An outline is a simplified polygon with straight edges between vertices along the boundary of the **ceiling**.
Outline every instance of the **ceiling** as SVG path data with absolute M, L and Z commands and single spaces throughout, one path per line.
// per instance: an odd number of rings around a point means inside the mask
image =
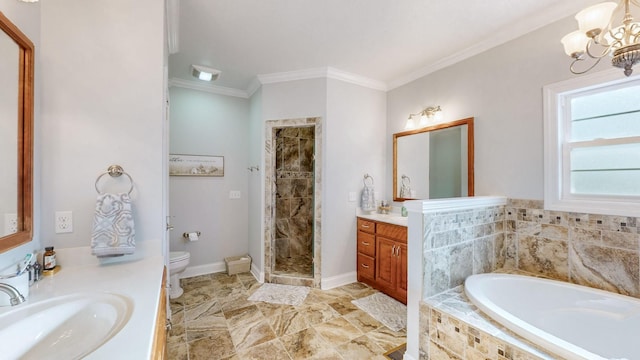
M 602 0 L 324 0 L 169 0 L 169 36 L 177 40 L 178 51 L 169 56 L 169 78 L 183 83 L 190 82 L 197 86 L 209 86 L 249 93 L 257 86 L 259 75 L 329 68 L 366 80 L 385 90 L 399 86 L 555 21 L 574 14 L 585 7 Z M 191 63 L 222 70 L 219 79 L 210 85 L 193 78 L 190 71 Z M 554 40 L 561 47 L 560 36 Z

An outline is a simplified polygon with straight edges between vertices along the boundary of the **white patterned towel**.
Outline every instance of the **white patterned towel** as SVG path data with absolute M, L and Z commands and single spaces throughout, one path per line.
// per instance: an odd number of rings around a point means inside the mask
M 92 254 L 98 257 L 107 257 L 133 254 L 135 250 L 135 232 L 131 202 L 129 195 L 125 193 L 119 194 L 106 193 L 98 195 L 96 205 L 91 242 Z

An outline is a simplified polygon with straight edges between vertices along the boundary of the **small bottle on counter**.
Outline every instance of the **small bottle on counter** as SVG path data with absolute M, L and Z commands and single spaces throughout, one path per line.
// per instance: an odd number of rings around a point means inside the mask
M 43 256 L 43 268 L 45 271 L 48 270 L 53 270 L 56 266 L 56 254 L 54 250 L 54 247 L 45 247 L 45 252 Z
M 408 216 L 408 212 L 405 206 L 402 206 L 401 211 L 401 215 L 402 217 L 406 217 Z
M 37 262 L 37 258 L 33 265 L 33 280 L 36 282 L 40 280 L 42 276 L 42 267 L 38 261 Z

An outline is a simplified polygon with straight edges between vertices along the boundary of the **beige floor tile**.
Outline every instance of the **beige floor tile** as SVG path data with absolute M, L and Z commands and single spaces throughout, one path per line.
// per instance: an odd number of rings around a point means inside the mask
M 309 325 L 314 325 L 326 322 L 331 320 L 340 316 L 340 314 L 330 306 L 322 303 L 312 304 L 303 308 L 298 311 L 304 316 L 306 320 Z
M 323 358 L 324 354 L 328 354 L 333 352 L 330 346 L 319 334 L 314 328 L 309 328 L 299 332 L 281 337 L 282 343 L 292 359 L 300 359 Z
M 392 330 L 386 327 L 382 327 L 367 333 L 366 336 L 373 340 L 374 342 L 386 351 L 393 349 L 405 343 L 406 343 L 406 331 L 402 331 L 398 332 Z
M 180 298 L 170 300 L 173 327 L 167 338 L 168 358 L 179 360 L 235 360 L 258 359 L 278 360 L 309 359 L 336 360 L 385 359 L 382 355 L 390 346 L 406 342 L 405 332 L 395 333 L 352 304 L 351 300 L 376 292 L 367 285 L 356 283 L 329 290 L 312 289 L 303 304 L 299 306 L 281 305 L 247 301 L 248 296 L 261 286 L 249 272 L 230 276 L 223 273 L 216 273 L 181 280 L 185 292 Z
M 384 359 L 386 358 L 382 355 L 385 351 L 373 341 L 364 335 L 341 345 L 336 348 L 337 352 L 345 359 Z
M 276 336 L 266 319 L 249 326 L 243 326 L 230 330 L 231 337 L 235 346 L 238 351 L 248 349 L 257 345 L 276 339 Z
M 214 332 L 209 332 L 209 335 L 190 342 L 188 344 L 189 360 L 206 360 L 219 359 L 233 355 L 236 351 L 230 335 L 228 331 L 218 331 Z
M 345 315 L 351 312 L 358 310 L 358 308 L 350 302 L 354 299 L 352 297 L 347 295 L 336 299 L 328 304 L 341 315 Z
M 363 335 L 363 332 L 358 329 L 342 317 L 338 317 L 330 321 L 323 323 L 314 326 L 314 329 L 325 339 L 327 343 L 332 344 L 333 347 L 347 342 Z
M 249 349 L 239 351 L 237 355 L 238 359 L 247 360 L 289 360 L 291 359 L 289 355 L 280 341 L 276 339 L 253 347 Z
M 284 313 L 278 314 L 268 317 L 268 321 L 276 336 L 282 336 L 288 334 L 292 334 L 310 327 L 305 317 L 301 312 L 295 311 L 290 311 Z
M 345 319 L 355 326 L 364 333 L 380 328 L 384 325 L 374 318 L 362 310 L 358 309 L 343 316 Z

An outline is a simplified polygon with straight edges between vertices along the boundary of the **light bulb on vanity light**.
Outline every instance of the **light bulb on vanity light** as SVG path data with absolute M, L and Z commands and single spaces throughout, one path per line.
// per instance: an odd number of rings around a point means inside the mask
M 407 120 L 405 126 L 404 130 L 412 130 L 416 128 L 415 123 L 415 122 L 412 117 L 412 115 L 410 115 Z

